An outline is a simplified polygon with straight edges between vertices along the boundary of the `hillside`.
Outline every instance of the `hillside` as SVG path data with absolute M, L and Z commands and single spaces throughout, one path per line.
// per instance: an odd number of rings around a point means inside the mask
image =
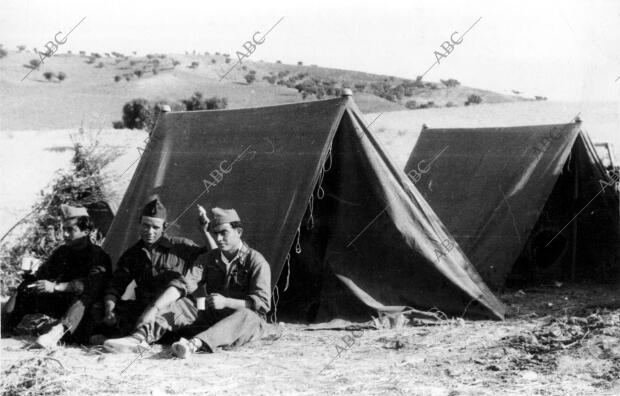
M 229 108 L 253 107 L 302 101 L 338 95 L 338 88 L 349 87 L 353 88 L 355 101 L 363 112 L 378 112 L 404 110 L 407 102 L 415 101 L 417 106 L 447 106 L 463 106 L 469 95 L 478 95 L 484 103 L 495 103 L 521 101 L 526 99 L 458 85 L 448 88 L 444 84 L 409 80 L 354 71 L 247 60 L 236 66 L 220 83 L 220 79 L 237 61 L 234 57 L 227 62 L 224 55 L 150 55 L 143 57 L 103 54 L 96 56 L 81 54 L 56 54 L 21 82 L 30 69 L 25 66 L 38 55 L 26 51 L 22 52 L 8 51 L 8 55 L 0 60 L 0 130 L 44 130 L 76 127 L 84 122 L 96 127 L 110 128 L 112 122 L 120 119 L 122 106 L 128 101 L 135 98 L 175 101 L 188 98 L 197 90 L 207 96 L 227 96 Z M 68 76 L 63 81 L 53 78 L 50 82 L 45 79 L 44 72 L 62 72 Z M 257 80 L 248 84 L 243 77 L 253 69 Z M 308 92 L 302 92 L 294 87 L 301 84 Z M 321 93 L 312 93 L 318 88 Z

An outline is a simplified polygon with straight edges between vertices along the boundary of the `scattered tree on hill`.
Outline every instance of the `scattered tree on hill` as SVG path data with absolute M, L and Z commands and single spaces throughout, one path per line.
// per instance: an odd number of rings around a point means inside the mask
M 81 56 L 85 56 L 86 54 L 86 52 L 84 51 L 79 51 L 79 55 Z
M 62 72 L 58 72 L 57 77 L 59 81 L 64 81 L 66 78 L 67 77 L 65 73 L 61 71 Z
M 275 84 L 277 77 L 274 75 L 268 75 L 270 76 L 265 76 L 264 75 L 263 80 L 265 80 L 271 84 Z
M 172 63 L 173 68 L 180 64 L 181 62 L 177 60 L 173 60 Z
M 96 66 L 96 68 L 102 68 L 104 67 L 104 63 L 103 62 L 99 62 Z
M 203 99 L 203 94 L 197 90 L 190 99 L 181 100 L 181 102 L 185 107 L 185 111 L 210 110 L 223 109 L 227 108 L 228 102 L 226 97 L 220 97 L 214 96 L 208 99 Z
M 440 78 L 440 82 L 449 88 L 455 87 L 460 85 L 460 83 L 458 80 L 454 79 L 442 80 Z
M 199 66 L 199 62 L 195 61 L 193 61 L 189 67 L 189 68 L 194 69 L 195 69 Z
M 216 62 L 216 59 L 212 59 L 211 62 L 213 64 L 217 63 Z
M 470 95 L 469 95 L 465 104 L 467 106 L 471 104 L 478 104 L 482 103 L 482 98 L 478 95 L 472 94 Z
M 298 61 L 297 64 L 298 66 L 302 66 L 303 64 L 303 62 L 302 61 Z
M 26 46 L 24 45 L 18 45 L 17 48 L 18 52 L 23 52 L 26 48 Z
M 354 85 L 355 90 L 359 92 L 363 92 L 364 91 L 366 87 L 366 83 L 358 83 Z
M 116 75 L 114 78 L 115 83 L 116 82 L 119 82 L 122 78 L 120 75 Z
M 139 78 L 142 77 L 143 71 L 139 69 L 135 70 L 134 71 L 133 73 Z
M 219 97 L 215 96 L 205 100 L 206 108 L 208 110 L 226 109 L 228 104 L 227 98 L 225 97 Z
M 29 65 L 26 65 L 24 66 L 32 69 L 36 69 L 39 67 L 40 63 L 41 62 L 37 59 L 32 59 L 29 61 Z
M 46 80 L 51 81 L 51 80 L 54 76 L 54 74 L 53 73 L 48 71 L 49 72 L 44 72 L 43 75 L 46 79 Z
M 414 100 L 410 100 L 405 103 L 405 107 L 409 109 L 417 109 L 417 102 Z
M 125 127 L 131 129 L 143 129 L 153 122 L 152 117 L 153 109 L 149 102 L 145 99 L 139 98 L 141 99 L 135 99 L 125 104 L 122 109 L 123 113 L 122 120 Z
M 0 45 L 0 59 L 5 57 L 5 55 L 6 57 L 8 53 L 4 48 L 3 50 L 2 45 Z
M 253 83 L 256 79 L 256 76 L 254 72 L 253 74 L 251 70 L 250 73 L 246 74 L 244 77 L 247 83 L 249 84 Z
M 282 63 L 281 60 L 276 60 L 276 64 L 281 64 Z
M 225 57 L 225 63 L 227 64 L 231 63 L 231 58 L 227 57 L 226 59 Z

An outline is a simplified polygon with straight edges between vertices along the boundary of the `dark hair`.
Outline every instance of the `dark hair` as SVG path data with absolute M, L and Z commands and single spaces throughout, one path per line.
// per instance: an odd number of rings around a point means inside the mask
M 242 228 L 243 228 L 242 225 L 241 221 L 232 221 L 234 222 L 230 222 L 230 224 L 233 229 Z
M 95 228 L 93 223 L 90 217 L 86 216 L 78 216 L 77 219 L 76 225 L 80 228 L 81 231 L 91 231 Z

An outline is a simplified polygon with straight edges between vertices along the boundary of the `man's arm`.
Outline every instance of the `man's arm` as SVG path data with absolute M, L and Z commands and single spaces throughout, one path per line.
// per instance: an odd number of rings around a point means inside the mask
M 105 317 L 104 321 L 108 324 L 112 324 L 115 320 L 114 310 L 116 306 L 116 303 L 120 298 L 129 284 L 133 280 L 133 276 L 130 270 L 130 259 L 128 258 L 127 252 L 122 255 L 118 262 L 118 266 L 104 290 L 104 295 Z

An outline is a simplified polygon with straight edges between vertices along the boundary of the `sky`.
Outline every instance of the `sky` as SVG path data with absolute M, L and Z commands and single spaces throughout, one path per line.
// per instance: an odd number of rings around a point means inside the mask
M 264 34 L 282 18 L 249 59 L 309 64 L 410 78 L 421 75 L 434 64 L 423 80 L 456 78 L 464 85 L 506 93 L 515 90 L 529 96 L 537 95 L 563 101 L 617 101 L 620 96 L 620 0 L 558 1 L 329 1 L 235 1 L 215 2 L 179 0 L 171 1 L 10 1 L 0 2 L 0 43 L 11 50 L 20 44 L 40 49 L 60 31 L 66 33 L 85 17 L 59 49 L 61 53 L 67 51 L 149 53 L 221 52 L 233 55 L 258 31 Z M 440 46 L 453 36 L 457 40 L 470 27 L 462 42 L 447 53 Z M 435 51 L 442 53 L 437 65 Z

